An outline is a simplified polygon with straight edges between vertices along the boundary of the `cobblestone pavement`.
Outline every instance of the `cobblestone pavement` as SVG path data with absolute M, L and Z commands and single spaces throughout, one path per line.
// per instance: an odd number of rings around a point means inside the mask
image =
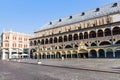
M 120 80 L 120 74 L 109 73 L 99 72 L 89 71 L 79 70 L 71 69 L 63 68 L 53 67 L 45 66 L 37 65 L 29 64 L 17 63 L 4 61 L 0 61 L 0 80 Z

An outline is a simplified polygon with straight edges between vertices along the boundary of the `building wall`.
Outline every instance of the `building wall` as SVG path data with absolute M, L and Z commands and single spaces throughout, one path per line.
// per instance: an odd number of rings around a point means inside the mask
M 24 50 L 27 49 L 28 49 L 29 52 L 29 37 L 30 39 L 31 35 L 21 33 L 9 31 L 4 31 L 6 32 L 3 32 L 1 37 L 2 43 L 2 45 L 3 59 L 6 59 L 17 58 L 21 57 L 21 54 L 25 53 Z M 28 52 L 27 53 L 28 55 Z

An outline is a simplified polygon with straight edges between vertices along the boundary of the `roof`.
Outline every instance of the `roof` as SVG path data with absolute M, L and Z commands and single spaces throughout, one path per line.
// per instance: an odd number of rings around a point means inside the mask
M 45 30 L 54 28 L 59 27 L 61 27 L 65 25 L 73 23 L 80 22 L 91 19 L 98 17 L 99 17 L 111 14 L 118 12 L 120 12 L 120 2 L 117 2 L 110 4 L 94 9 L 84 12 L 81 12 L 81 13 L 69 16 L 55 20 L 48 23 L 42 26 L 41 26 L 40 30 L 36 31 L 37 32 Z

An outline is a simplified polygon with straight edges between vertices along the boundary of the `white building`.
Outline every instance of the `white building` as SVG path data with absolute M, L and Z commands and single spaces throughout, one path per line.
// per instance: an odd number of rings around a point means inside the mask
M 25 58 L 29 56 L 29 39 L 31 36 L 32 35 L 17 32 L 9 31 L 4 31 L 1 36 L 1 47 L 2 51 L 1 49 L 2 53 L 1 51 L 2 57 L 1 57 L 4 61 L 6 59 L 21 58 Z

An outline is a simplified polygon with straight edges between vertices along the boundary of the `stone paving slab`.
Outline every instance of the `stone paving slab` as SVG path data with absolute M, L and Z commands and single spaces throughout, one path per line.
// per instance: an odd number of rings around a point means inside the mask
M 64 67 L 77 68 L 84 69 L 99 70 L 104 71 L 119 72 L 120 74 L 120 59 L 67 59 L 61 60 L 63 59 L 44 59 L 38 60 L 28 59 L 24 59 L 22 60 L 16 60 L 19 62 L 29 63 L 38 64 L 44 65 L 57 66 Z

